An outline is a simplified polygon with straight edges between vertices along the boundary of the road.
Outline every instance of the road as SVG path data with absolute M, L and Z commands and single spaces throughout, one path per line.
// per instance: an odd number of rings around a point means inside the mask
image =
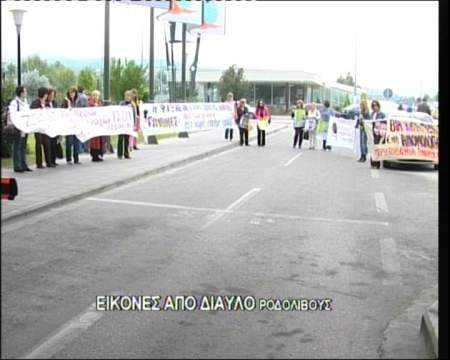
M 107 358 L 173 358 L 188 357 L 275 358 L 298 357 L 379 358 L 384 329 L 423 291 L 438 283 L 438 192 L 437 171 L 371 170 L 368 164 L 359 164 L 349 152 L 315 150 L 293 149 L 291 128 L 267 137 L 267 147 L 240 147 L 170 171 L 4 226 L 2 232 L 2 357 Z M 331 298 L 333 311 L 299 312 L 238 311 L 234 312 L 99 312 L 92 309 L 96 296 L 115 293 L 157 295 L 250 295 L 260 298 Z

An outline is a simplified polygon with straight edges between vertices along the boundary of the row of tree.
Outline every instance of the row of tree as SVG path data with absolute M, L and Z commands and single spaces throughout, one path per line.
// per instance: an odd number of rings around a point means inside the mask
M 64 99 L 69 88 L 73 86 L 83 86 L 86 90 L 89 93 L 96 89 L 101 90 L 101 83 L 100 74 L 96 73 L 92 68 L 81 69 L 77 75 L 74 70 L 66 66 L 59 62 L 50 63 L 36 55 L 25 58 L 22 64 L 22 83 L 27 89 L 29 96 L 29 100 L 34 99 L 37 94 L 38 87 L 51 87 L 55 89 L 57 93 L 57 101 L 60 102 Z M 112 59 L 111 66 L 111 99 L 113 103 L 119 103 L 123 98 L 124 92 L 131 88 L 137 88 L 142 99 L 147 100 L 148 96 L 148 75 L 146 66 L 141 66 L 132 61 L 116 59 Z M 8 63 L 2 77 L 2 88 L 1 97 L 2 103 L 6 102 L 14 96 L 14 92 L 17 85 L 17 71 L 15 63 Z

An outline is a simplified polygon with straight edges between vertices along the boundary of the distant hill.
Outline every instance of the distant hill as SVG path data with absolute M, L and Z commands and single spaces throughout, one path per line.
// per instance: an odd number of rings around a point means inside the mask
M 78 59 L 58 57 L 48 57 L 44 59 L 49 63 L 54 63 L 58 61 L 62 63 L 65 66 L 69 67 L 77 73 L 84 68 L 89 67 L 95 70 L 99 68 L 100 72 L 103 68 L 103 58 L 91 59 Z M 155 68 L 166 67 L 166 59 L 155 59 Z M 2 59 L 2 63 L 8 63 L 12 62 L 14 63 L 17 59 Z M 137 63 L 140 64 L 141 59 L 128 59 L 133 60 Z M 144 65 L 148 65 L 148 59 L 144 59 Z M 176 64 L 177 68 L 181 68 L 181 64 Z

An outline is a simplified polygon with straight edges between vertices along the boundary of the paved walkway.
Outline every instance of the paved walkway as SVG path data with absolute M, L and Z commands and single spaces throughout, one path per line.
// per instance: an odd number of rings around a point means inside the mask
M 23 173 L 15 173 L 11 170 L 2 169 L 2 176 L 16 178 L 18 185 L 18 195 L 14 201 L 2 201 L 2 209 L 1 218 L 3 223 L 34 212 L 80 198 L 94 195 L 103 190 L 128 183 L 141 177 L 150 175 L 197 160 L 221 152 L 238 145 L 238 133 L 235 129 L 233 142 L 224 141 L 224 130 L 196 132 L 188 138 L 172 138 L 160 141 L 160 145 L 140 145 L 140 150 L 131 152 L 132 160 L 118 160 L 116 154 L 106 154 L 102 163 L 92 163 L 88 154 L 81 154 L 80 159 L 82 165 L 66 165 L 65 160 L 59 159 L 59 167 L 39 169 L 32 166 L 33 172 Z M 278 131 L 288 126 L 285 121 L 278 122 L 274 118 L 274 122 L 268 131 L 268 134 Z M 255 138 L 254 130 L 250 136 Z

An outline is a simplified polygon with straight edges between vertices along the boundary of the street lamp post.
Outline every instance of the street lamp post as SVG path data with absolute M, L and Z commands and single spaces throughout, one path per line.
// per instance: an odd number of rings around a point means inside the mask
M 18 9 L 11 10 L 12 15 L 13 14 L 15 26 L 16 26 L 17 33 L 18 55 L 17 62 L 17 66 L 18 86 L 22 85 L 21 84 L 21 52 L 20 37 L 20 33 L 23 20 L 23 16 L 26 11 L 24 10 L 19 9 Z

